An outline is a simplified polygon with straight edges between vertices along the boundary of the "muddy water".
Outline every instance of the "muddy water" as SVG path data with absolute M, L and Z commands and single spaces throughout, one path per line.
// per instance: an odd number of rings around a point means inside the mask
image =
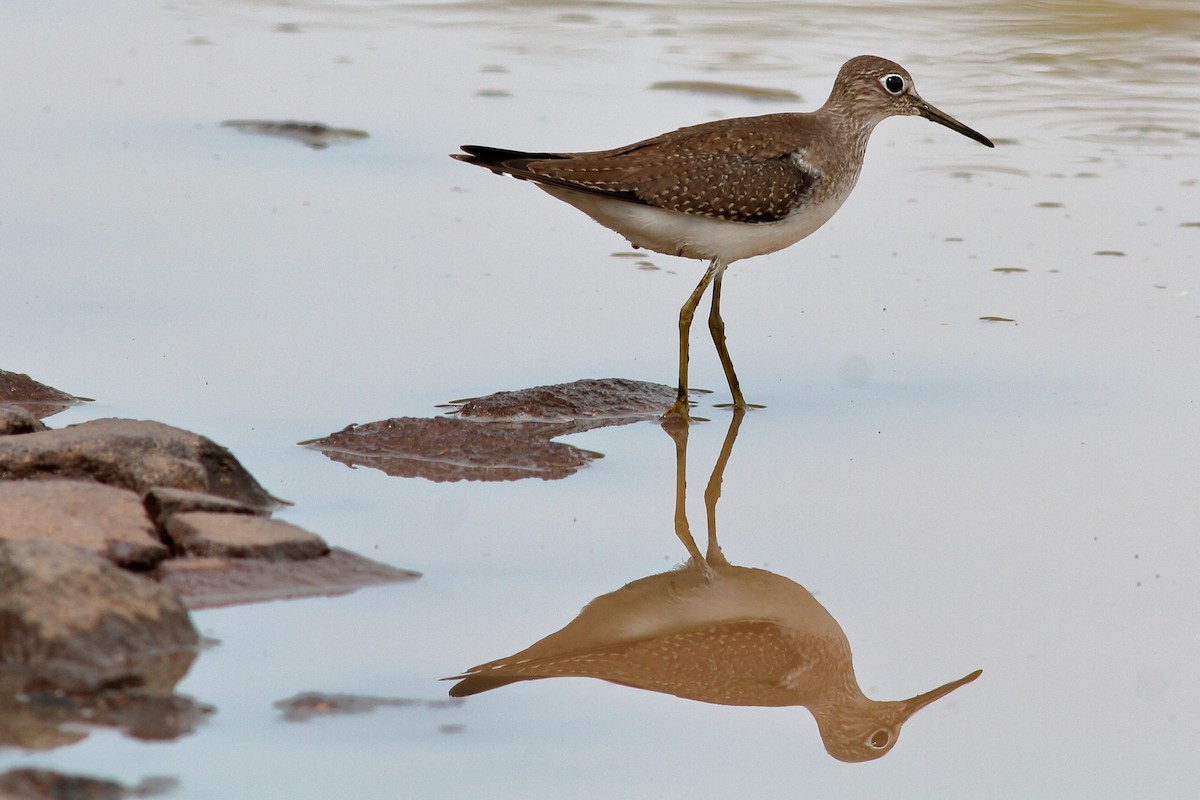
M 99 402 L 55 417 L 58 424 L 99 416 L 149 417 L 198 430 L 232 448 L 273 492 L 297 503 L 285 516 L 342 546 L 425 575 L 420 581 L 351 595 L 200 612 L 196 623 L 213 640 L 178 689 L 218 709 L 193 736 L 153 745 L 99 729 L 71 746 L 44 752 L 0 750 L 0 767 L 41 766 L 135 783 L 152 774 L 178 777 L 177 797 L 719 796 L 749 790 L 823 797 L 1184 797 L 1200 783 L 1196 759 L 1200 494 L 1200 316 L 1197 251 L 1200 245 L 1200 16 L 1189 2 L 557 5 L 190 2 L 167 5 L 9 3 L 0 14 L 0 69 L 6 77 L 0 236 L 0 364 Z M 805 708 L 722 707 L 585 679 L 533 680 L 447 704 L 445 676 L 518 651 L 567 624 L 587 601 L 679 563 L 687 554 L 674 532 L 675 443 L 652 422 L 590 431 L 568 441 L 606 456 L 565 480 L 440 484 L 345 468 L 293 443 L 392 415 L 426 416 L 446 400 L 591 376 L 673 381 L 675 312 L 700 275 L 696 263 L 643 253 L 543 194 L 444 157 L 463 142 L 536 149 L 601 149 L 709 118 L 814 108 L 823 100 L 838 64 L 866 51 L 907 65 L 926 99 L 997 141 L 994 151 L 918 119 L 888 120 L 875 133 L 857 192 L 827 227 L 788 251 L 734 265 L 722 298 L 730 346 L 748 399 L 767 406 L 746 416 L 725 474 L 719 510 L 721 548 L 732 563 L 768 570 L 806 588 L 846 632 L 863 692 L 875 699 L 907 698 L 982 667 L 982 676 L 914 716 L 892 753 L 866 766 L 832 760 Z M 697 331 L 691 383 L 707 388 L 689 444 L 691 527 L 703 531 L 702 491 L 729 425 L 720 364 Z M 311 121 L 370 134 L 317 151 L 291 140 L 245 135 L 219 123 L 251 119 Z M 306 691 L 412 701 L 291 722 L 275 703 Z M 759 91 L 688 91 L 709 82 Z

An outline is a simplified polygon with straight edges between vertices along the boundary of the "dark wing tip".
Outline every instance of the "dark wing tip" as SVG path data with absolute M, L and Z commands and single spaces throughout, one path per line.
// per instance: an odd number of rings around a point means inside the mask
M 515 150 L 477 145 L 463 145 L 459 148 L 464 152 L 451 154 L 451 157 L 470 163 L 488 166 L 502 166 L 509 162 L 517 162 L 522 166 L 532 161 L 550 160 L 561 159 L 565 155 L 558 153 L 544 153 Z
M 482 146 L 472 145 L 461 145 L 459 149 L 463 152 L 449 154 L 451 158 L 467 163 L 485 165 L 489 163 L 487 156 L 489 151 L 496 151 L 496 149 Z

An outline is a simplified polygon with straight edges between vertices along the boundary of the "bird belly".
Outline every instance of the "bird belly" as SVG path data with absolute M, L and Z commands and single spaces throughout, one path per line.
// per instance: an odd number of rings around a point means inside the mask
M 690 214 L 574 190 L 554 185 L 538 184 L 541 189 L 580 210 L 602 225 L 621 234 L 634 246 L 665 254 L 706 260 L 719 259 L 726 264 L 739 260 L 782 250 L 808 236 L 822 226 L 839 208 L 845 196 L 830 196 L 816 203 L 801 205 L 781 221 L 752 223 L 731 221 L 695 214 Z

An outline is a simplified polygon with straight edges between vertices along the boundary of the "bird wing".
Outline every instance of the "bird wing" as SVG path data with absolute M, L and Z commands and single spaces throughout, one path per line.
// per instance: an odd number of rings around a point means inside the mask
M 802 657 L 777 624 L 766 621 L 738 621 L 630 642 L 620 642 L 587 650 L 525 660 L 498 660 L 475 668 L 455 678 L 460 681 L 449 691 L 453 697 L 467 696 L 518 681 L 556 677 L 588 677 L 697 700 L 728 705 L 793 705 L 799 701 L 781 682 L 801 664 Z
M 821 180 L 821 170 L 803 160 L 803 147 L 782 141 L 767 117 L 749 118 L 736 125 L 705 123 L 608 151 L 576 153 L 531 153 L 469 145 L 453 157 L 524 179 L 679 212 L 747 223 L 782 221 Z

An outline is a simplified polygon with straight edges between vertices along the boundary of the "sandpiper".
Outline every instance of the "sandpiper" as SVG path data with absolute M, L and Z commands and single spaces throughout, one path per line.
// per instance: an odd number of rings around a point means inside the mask
M 785 113 L 720 120 L 687 127 L 615 149 L 589 152 L 528 152 L 465 144 L 453 158 L 536 183 L 539 187 L 625 237 L 634 247 L 710 262 L 705 273 L 679 313 L 679 367 L 677 399 L 666 415 L 687 416 L 689 331 L 696 307 L 711 282 L 713 288 L 709 327 L 737 409 L 747 407 L 726 344 L 719 304 L 723 272 L 734 261 L 781 250 L 808 236 L 829 220 L 849 195 L 859 176 L 869 136 L 877 124 L 888 117 L 919 115 L 993 148 L 991 140 L 922 100 L 905 68 L 887 59 L 864 54 L 843 64 L 825 104 L 812 113 Z

